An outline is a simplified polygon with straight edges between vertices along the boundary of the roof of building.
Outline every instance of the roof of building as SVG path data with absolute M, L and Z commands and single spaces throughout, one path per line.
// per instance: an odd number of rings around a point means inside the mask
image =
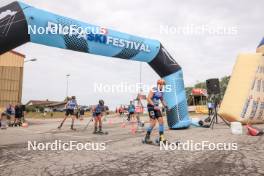
M 54 107 L 64 105 L 68 103 L 65 101 L 61 101 L 63 102 L 58 102 L 46 105 L 48 107 Z
M 13 67 L 23 67 L 24 65 L 24 61 L 25 55 L 22 54 L 15 51 L 9 51 L 11 52 L 7 52 L 1 55 L 0 56 L 0 66 Z
M 208 96 L 207 91 L 206 89 L 195 88 L 193 89 L 192 90 L 192 95 L 197 96 Z
M 10 52 L 21 57 L 25 58 L 26 56 L 23 54 L 13 50 L 11 51 Z
M 27 102 L 26 105 L 29 106 L 48 106 L 49 105 L 61 103 L 62 102 L 56 101 L 42 100 L 31 100 Z

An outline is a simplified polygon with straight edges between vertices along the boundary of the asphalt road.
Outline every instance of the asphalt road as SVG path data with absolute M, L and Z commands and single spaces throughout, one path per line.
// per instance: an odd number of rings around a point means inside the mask
M 88 126 L 87 131 L 83 129 L 88 120 L 76 122 L 77 131 L 70 131 L 70 120 L 65 124 L 61 130 L 56 129 L 59 123 L 59 119 L 51 120 L 29 120 L 31 125 L 27 128 L 9 128 L 6 130 L 0 130 L 0 175 L 6 176 L 55 175 L 76 175 L 119 176 L 127 175 L 134 176 L 138 175 L 142 176 L 155 175 L 159 176 L 192 175 L 200 175 L 204 176 L 219 175 L 250 175 L 255 176 L 260 175 L 264 175 L 264 141 L 263 137 L 256 137 L 248 136 L 244 128 L 244 135 L 232 135 L 229 128 L 222 123 L 216 125 L 214 130 L 209 129 L 192 127 L 185 130 L 170 130 L 166 129 L 165 133 L 168 140 L 173 142 L 179 140 L 183 143 L 187 142 L 200 143 L 204 140 L 214 144 L 223 143 L 228 144 L 233 143 L 237 144 L 237 150 L 180 150 L 162 150 L 157 146 L 142 144 L 141 140 L 144 136 L 144 132 L 137 132 L 133 131 L 134 127 L 130 124 L 122 125 L 122 120 L 117 118 L 112 118 L 104 122 L 104 129 L 110 133 L 107 135 L 96 135 L 92 134 L 92 123 Z M 62 150 L 50 150 L 38 151 L 28 150 L 28 142 L 51 143 L 59 140 L 63 143 L 74 141 L 84 144 L 86 143 L 105 144 L 105 150 L 79 150 L 66 151 Z M 159 135 L 156 129 L 153 133 L 153 139 Z M 263 129 L 264 125 L 257 125 Z

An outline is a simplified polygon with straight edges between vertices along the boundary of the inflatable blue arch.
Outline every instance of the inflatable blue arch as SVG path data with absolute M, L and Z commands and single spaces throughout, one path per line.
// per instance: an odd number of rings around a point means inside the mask
M 29 42 L 87 53 L 138 61 L 145 62 L 149 64 L 156 72 L 161 77 L 166 80 L 166 84 L 171 86 L 172 90 L 163 94 L 170 110 L 167 111 L 167 118 L 169 129 L 175 129 L 186 128 L 190 126 L 190 122 L 187 105 L 183 79 L 182 69 L 175 61 L 158 40 L 148 39 L 123 33 L 109 29 L 85 23 L 65 17 L 61 16 L 39 9 L 33 7 L 23 3 L 16 1 L 0 8 L 0 55 L 25 43 Z

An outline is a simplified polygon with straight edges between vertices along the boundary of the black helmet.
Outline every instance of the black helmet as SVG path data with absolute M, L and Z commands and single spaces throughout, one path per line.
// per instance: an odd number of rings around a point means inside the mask
M 99 100 L 99 104 L 103 106 L 104 105 L 104 101 L 103 100 Z

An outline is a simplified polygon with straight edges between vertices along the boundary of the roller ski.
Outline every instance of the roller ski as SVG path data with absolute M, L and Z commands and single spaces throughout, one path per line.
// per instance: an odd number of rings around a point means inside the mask
M 108 132 L 102 131 L 101 128 L 98 132 L 96 127 L 93 132 L 93 134 L 102 135 L 108 135 Z
M 72 131 L 76 131 L 77 129 L 73 127 L 73 126 L 72 124 L 70 128 Z M 61 130 L 62 126 L 63 125 L 60 125 L 56 128 L 59 130 Z
M 97 134 L 102 135 L 108 135 L 108 132 L 104 131 L 98 131 Z
M 155 145 L 155 142 L 154 142 L 150 139 L 150 135 L 147 134 L 143 140 L 142 138 L 142 143 L 144 144 Z
M 145 144 L 153 145 L 155 143 L 152 141 L 145 141 L 145 139 L 142 139 L 142 143 Z
M 102 131 L 94 131 L 93 134 L 100 135 L 108 135 L 108 132 Z
M 146 136 L 142 141 L 143 144 L 147 144 L 156 146 L 160 146 L 162 142 L 163 143 L 165 144 L 168 143 L 169 145 L 168 141 L 163 137 L 165 136 L 162 136 L 159 138 L 153 141 L 151 140 L 150 139 L 149 135 L 147 134 Z
M 154 141 L 155 145 L 160 146 L 162 144 L 166 145 L 167 143 L 169 146 L 170 142 L 166 139 L 165 139 L 163 135 L 162 135 Z
M 171 142 L 167 140 L 163 137 L 159 137 L 161 138 L 157 138 L 155 141 L 155 144 L 159 146 L 163 144 L 165 145 L 169 145 L 173 143 L 177 145 L 178 146 L 180 142 L 181 141 Z
M 73 131 L 76 131 L 77 129 L 73 127 L 73 126 L 72 124 L 70 129 Z
M 147 144 L 156 146 L 160 146 L 162 144 L 167 145 L 165 144 L 169 145 L 172 143 L 170 142 L 163 137 L 165 136 L 161 136 L 155 140 L 154 141 L 150 140 L 150 136 L 146 135 L 146 136 L 143 140 L 142 138 L 142 143 L 145 144 Z M 177 141 L 176 142 L 172 142 L 175 143 L 177 145 L 181 142 Z

